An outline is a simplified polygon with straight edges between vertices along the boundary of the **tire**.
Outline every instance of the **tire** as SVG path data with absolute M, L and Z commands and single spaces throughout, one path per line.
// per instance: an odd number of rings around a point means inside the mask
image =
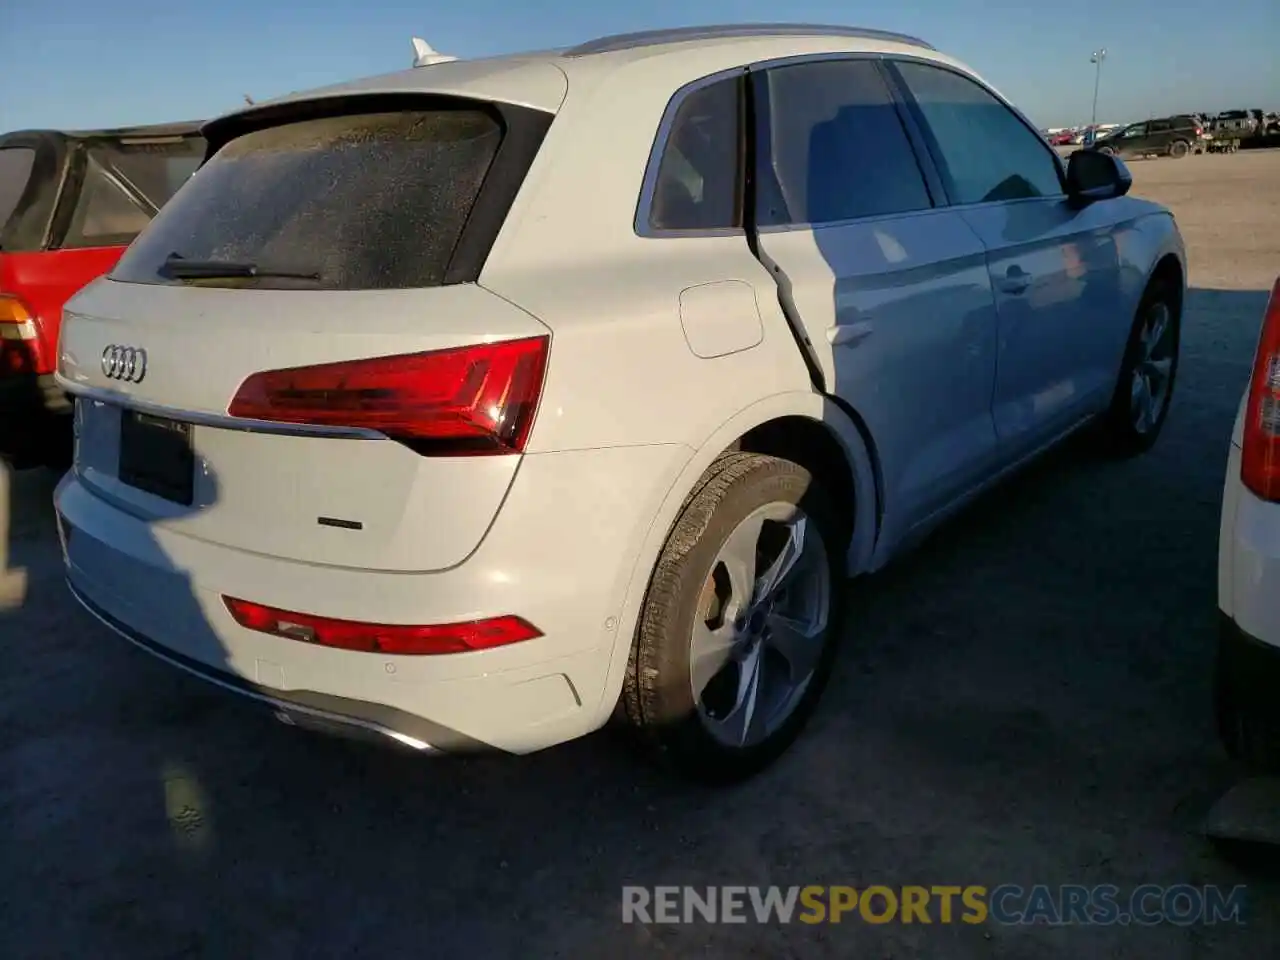
M 1172 401 L 1179 361 L 1181 302 L 1173 286 L 1161 278 L 1153 278 L 1143 296 L 1132 325 L 1110 405 L 1098 422 L 1101 447 L 1107 455 L 1125 459 L 1145 452 L 1153 446 L 1165 424 Z M 1157 370 L 1147 362 L 1146 349 L 1150 323 L 1161 309 L 1168 320 L 1158 360 L 1168 360 L 1157 407 L 1139 424 L 1135 408 L 1138 402 L 1135 378 L 1142 368 L 1150 390 Z
M 838 605 L 844 570 L 844 548 L 827 494 L 804 467 L 786 460 L 754 453 L 731 453 L 720 458 L 705 474 L 676 521 L 654 569 L 638 622 L 620 703 L 620 715 L 646 750 L 684 777 L 713 785 L 741 781 L 768 766 L 793 742 L 813 712 L 831 671 L 839 628 Z M 735 592 L 725 558 L 746 543 L 755 543 L 752 562 L 767 575 L 773 567 L 773 544 L 801 545 L 785 590 L 774 595 L 775 605 L 757 606 L 760 588 L 756 579 L 743 572 L 736 579 L 753 586 Z M 773 645 L 774 610 L 791 604 L 787 611 L 808 624 L 802 658 L 787 660 Z M 708 638 L 733 643 L 733 655 L 712 673 L 720 658 L 706 656 Z M 729 703 L 738 700 L 748 674 L 762 679 L 751 709 Z M 795 612 L 812 596 L 817 617 L 811 621 Z M 695 695 L 695 664 L 711 679 Z M 749 534 L 765 513 L 773 516 L 760 522 L 760 535 Z M 825 591 L 809 588 L 810 583 L 826 582 Z M 776 695 L 790 683 L 795 686 L 789 695 Z M 744 736 L 730 735 L 741 722 Z
M 1171 143 L 1169 156 L 1175 159 L 1180 159 L 1185 157 L 1189 154 L 1191 147 L 1187 141 L 1183 140 L 1178 140 Z

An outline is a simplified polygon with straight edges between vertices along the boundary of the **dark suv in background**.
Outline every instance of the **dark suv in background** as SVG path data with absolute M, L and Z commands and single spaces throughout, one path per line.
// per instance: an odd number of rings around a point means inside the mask
M 1153 154 L 1170 156 L 1176 158 L 1184 157 L 1200 146 L 1204 133 L 1202 124 L 1188 114 L 1129 124 L 1115 129 L 1093 141 L 1092 149 L 1124 158 L 1129 158 Z

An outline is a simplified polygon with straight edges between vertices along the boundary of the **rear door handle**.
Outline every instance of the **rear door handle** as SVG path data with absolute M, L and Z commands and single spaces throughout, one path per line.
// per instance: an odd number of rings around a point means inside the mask
M 1011 295 L 1017 295 L 1023 293 L 1029 287 L 1031 280 L 1031 275 L 1015 264 L 1010 266 L 1004 277 L 998 280 L 997 286 L 1000 291 Z

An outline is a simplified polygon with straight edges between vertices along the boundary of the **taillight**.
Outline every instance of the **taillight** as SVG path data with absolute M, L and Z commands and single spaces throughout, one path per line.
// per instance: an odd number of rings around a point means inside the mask
M 542 387 L 549 342 L 544 336 L 420 353 L 268 371 L 252 375 L 244 381 L 227 410 L 234 417 L 311 425 L 363 428 L 377 431 L 425 454 L 476 455 L 522 452 L 530 433 Z
M 509 616 L 441 625 L 387 625 L 326 618 L 280 610 L 241 599 L 223 597 L 224 604 L 235 620 L 244 628 L 284 638 L 342 650 L 390 655 L 439 655 L 491 649 L 539 637 L 542 633 L 520 617 Z
M 34 313 L 22 299 L 12 294 L 0 294 L 0 374 L 26 374 L 35 372 L 36 362 L 34 350 L 37 333 Z
M 1273 287 L 1264 316 L 1253 366 L 1243 428 L 1241 479 L 1245 486 L 1260 498 L 1270 501 L 1280 501 L 1280 278 Z

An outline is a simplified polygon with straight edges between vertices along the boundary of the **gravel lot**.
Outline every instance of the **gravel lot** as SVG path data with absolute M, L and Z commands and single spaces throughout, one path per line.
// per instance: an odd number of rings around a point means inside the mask
M 0 940 L 8 957 L 118 957 L 556 956 L 1146 958 L 1272 957 L 1280 935 L 1280 884 L 1226 866 L 1198 833 L 1203 813 L 1234 777 L 1211 732 L 1209 689 L 1214 632 L 1216 531 L 1226 443 L 1265 297 L 1280 264 L 1280 151 L 1133 163 L 1136 192 L 1172 204 L 1190 245 L 1192 287 L 1178 394 L 1169 426 L 1153 454 L 1125 465 L 1103 464 L 1070 447 L 1008 484 L 886 573 L 854 585 L 845 653 L 816 721 L 791 755 L 761 778 L 731 793 L 690 789 L 638 765 L 604 734 L 532 757 L 433 762 L 293 731 L 129 648 L 74 608 L 62 584 L 46 474 L 21 474 L 15 482 L 11 563 L 29 571 L 26 603 L 0 617 L 0 823 Z M 1005 884 L 1250 883 L 1248 926 L 1073 928 L 975 926 L 622 926 L 619 915 L 622 884 Z

